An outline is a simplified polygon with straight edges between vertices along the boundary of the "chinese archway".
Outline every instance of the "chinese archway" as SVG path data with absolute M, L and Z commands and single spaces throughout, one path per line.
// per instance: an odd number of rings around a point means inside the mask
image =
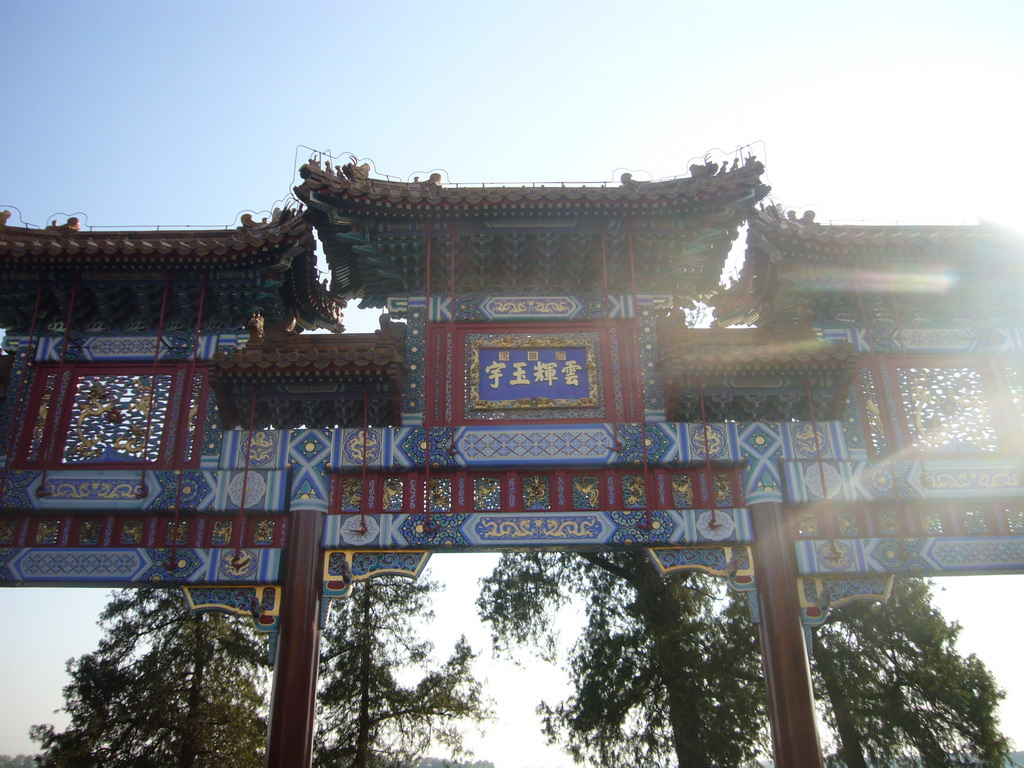
M 418 575 L 433 551 L 643 549 L 665 578 L 686 569 L 716 574 L 747 595 L 760 627 L 776 766 L 821 768 L 804 632 L 846 600 L 886 598 L 893 576 L 1024 572 L 1024 315 L 1021 242 L 990 226 L 832 226 L 767 206 L 762 164 L 752 157 L 691 167 L 688 178 L 585 186 L 458 186 L 434 176 L 409 183 L 371 177 L 368 167 L 317 156 L 301 167 L 295 206 L 227 230 L 81 231 L 75 219 L 40 230 L 0 225 L 0 326 L 7 331 L 0 363 L 0 586 L 174 586 L 194 609 L 245 614 L 269 634 L 274 680 L 267 766 L 310 766 L 320 627 L 330 599 L 347 597 L 355 582 L 383 574 Z M 387 311 L 376 333 L 342 334 L 342 309 L 351 298 Z M 721 287 L 724 261 L 745 231 L 747 255 L 737 282 Z M 685 313 L 697 301 L 716 308 L 715 328 L 686 328 Z M 330 270 L 329 282 L 318 278 L 318 246 Z

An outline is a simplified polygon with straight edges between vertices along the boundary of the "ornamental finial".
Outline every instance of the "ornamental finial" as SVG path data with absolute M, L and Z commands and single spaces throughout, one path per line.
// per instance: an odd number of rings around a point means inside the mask
M 264 319 L 260 311 L 256 309 L 252 314 L 246 324 L 250 334 L 249 339 L 250 342 L 260 342 L 264 337 Z

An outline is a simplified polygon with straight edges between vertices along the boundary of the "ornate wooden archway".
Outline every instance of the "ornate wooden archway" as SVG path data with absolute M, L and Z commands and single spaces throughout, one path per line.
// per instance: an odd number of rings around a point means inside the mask
M 777 766 L 821 767 L 803 630 L 847 599 L 884 599 L 893 575 L 1024 571 L 1024 480 L 1020 449 L 1024 348 L 1019 302 L 1021 245 L 986 227 L 826 227 L 756 207 L 765 194 L 761 165 L 750 158 L 731 167 L 697 167 L 688 179 L 587 188 L 472 188 L 372 180 L 360 169 L 304 165 L 298 195 L 307 209 L 232 231 L 150 232 L 0 229 L 1 324 L 5 329 L 0 585 L 165 584 L 183 587 L 194 609 L 249 614 L 270 636 L 275 675 L 267 766 L 309 766 L 321 605 L 379 573 L 419 574 L 432 551 L 498 551 L 509 548 L 643 549 L 661 573 L 700 569 L 756 596 Z M 390 310 L 377 334 L 295 335 L 296 328 L 340 330 L 341 309 L 350 297 Z M 757 324 L 757 329 L 686 329 L 681 310 L 697 298 L 715 304 L 721 323 Z M 739 281 L 726 291 L 717 286 L 725 255 L 746 224 L 747 261 Z M 313 261 L 316 235 L 329 262 L 332 282 L 320 284 Z

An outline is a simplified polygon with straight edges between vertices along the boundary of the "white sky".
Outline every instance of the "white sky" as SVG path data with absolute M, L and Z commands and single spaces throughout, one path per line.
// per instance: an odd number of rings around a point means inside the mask
M 48 2 L 6 0 L 0 30 L 0 64 L 6 76 L 0 126 L 0 207 L 35 225 L 83 211 L 88 226 L 233 225 L 240 211 L 270 209 L 290 192 L 296 164 L 314 148 L 372 158 L 380 171 L 404 178 L 439 168 L 457 182 L 609 181 L 628 168 L 637 178 L 679 175 L 708 151 L 755 143 L 776 201 L 799 210 L 813 206 L 820 220 L 972 222 L 979 216 L 1019 227 L 1022 174 L 1020 80 L 1024 67 L 1024 4 L 1016 2 L 719 2 L 400 2 Z M 0 590 L 0 754 L 31 750 L 25 731 L 60 706 L 63 662 L 96 646 L 95 618 L 104 600 L 104 590 Z M 949 615 L 965 617 L 964 648 L 978 651 L 1010 693 L 1003 726 L 1024 748 L 1024 676 L 1013 652 L 1022 624 L 1008 580 L 954 579 L 943 600 Z M 554 672 L 531 666 L 522 671 L 488 667 L 495 692 L 524 691 L 476 752 L 503 768 L 559 768 L 569 762 L 556 751 L 544 751 L 532 709 L 542 694 L 552 701 L 565 693 Z M 471 616 L 477 577 L 488 569 L 481 556 L 435 558 L 435 570 L 445 564 L 451 597 L 442 604 L 469 610 L 441 620 L 438 627 L 466 629 L 482 648 L 486 637 Z

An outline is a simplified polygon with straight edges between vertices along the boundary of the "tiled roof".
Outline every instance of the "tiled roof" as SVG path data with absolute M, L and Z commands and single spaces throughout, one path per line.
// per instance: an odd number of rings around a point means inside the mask
M 295 190 L 300 199 L 310 203 L 313 193 L 325 194 L 359 207 L 376 209 L 381 215 L 414 216 L 419 213 L 426 214 L 520 210 L 557 209 L 598 211 L 611 209 L 676 211 L 689 208 L 695 210 L 721 205 L 722 201 L 753 198 L 752 202 L 764 196 L 769 189 L 759 180 L 765 166 L 751 158 L 743 166 L 702 166 L 693 168 L 695 176 L 659 182 L 638 182 L 626 177 L 621 185 L 577 186 L 473 186 L 443 185 L 429 181 L 408 183 L 368 178 L 356 180 L 322 167 L 314 160 L 299 169 L 304 183 Z
M 670 329 L 660 326 L 659 331 L 659 346 L 662 351 L 661 365 L 667 374 L 684 375 L 688 377 L 705 372 L 763 372 L 775 370 L 830 369 L 840 370 L 848 367 L 855 354 L 849 344 L 833 345 L 812 336 L 780 338 L 769 329 L 692 329 L 688 328 Z
M 750 222 L 751 233 L 787 252 L 806 254 L 829 253 L 838 255 L 869 254 L 900 254 L 919 253 L 923 255 L 954 253 L 982 255 L 1011 244 L 1006 233 L 993 226 L 953 225 L 844 225 L 820 224 L 813 221 L 813 216 L 801 219 L 783 217 L 777 209 L 770 208 L 752 215 Z
M 366 334 L 322 335 L 295 335 L 282 340 L 267 338 L 257 342 L 249 342 L 245 347 L 217 359 L 216 366 L 224 375 L 244 375 L 280 376 L 289 371 L 314 370 L 319 371 L 400 365 L 405 361 L 404 339 L 396 339 L 378 332 Z
M 1015 284 L 1021 280 L 1024 251 L 1024 240 L 992 225 L 919 226 L 915 225 L 836 225 L 815 223 L 811 213 L 799 219 L 770 207 L 751 215 L 745 263 L 738 281 L 709 301 L 715 308 L 719 323 L 784 325 L 795 320 L 800 311 L 798 305 L 812 295 L 822 296 L 857 290 L 857 286 L 866 293 L 885 289 L 885 276 L 897 271 L 911 276 L 945 275 L 961 285 L 976 279 L 989 284 L 995 274 Z
M 41 230 L 17 227 L 0 227 L 0 268 L 18 268 L 52 266 L 65 266 L 72 262 L 76 268 L 111 266 L 119 269 L 149 265 L 162 267 L 168 265 L 214 267 L 263 265 L 281 260 L 281 251 L 306 239 L 312 245 L 312 224 L 305 216 L 286 213 L 275 222 L 230 230 L 79 231 L 66 227 Z
M 152 314 L 162 306 L 139 298 L 162 278 L 169 278 L 168 318 L 181 313 L 181 322 L 192 322 L 198 309 L 200 275 L 211 277 L 203 322 L 211 331 L 242 327 L 255 306 L 270 320 L 279 321 L 292 314 L 305 327 L 340 329 L 345 302 L 320 283 L 316 267 L 313 223 L 309 216 L 285 210 L 268 223 L 256 223 L 244 216 L 242 228 L 226 230 L 77 231 L 77 220 L 43 230 L 0 226 L 0 268 L 7 290 L 0 295 L 0 325 L 11 331 L 26 330 L 31 316 L 49 322 L 67 313 L 62 297 L 71 278 L 84 275 L 75 304 L 75 326 L 116 330 L 128 324 L 155 328 L 161 321 Z M 32 307 L 37 288 L 45 284 L 38 310 Z
M 399 424 L 398 404 L 405 357 L 405 341 L 399 332 L 382 331 L 368 334 L 315 334 L 267 336 L 258 340 L 250 340 L 245 347 L 215 359 L 213 369 L 213 385 L 218 394 L 218 405 L 225 427 L 245 426 L 251 419 L 258 425 L 274 424 L 278 429 L 312 423 L 349 427 L 359 426 L 368 415 L 377 424 Z
M 812 334 L 796 334 L 783 338 L 766 329 L 672 329 L 662 322 L 659 331 L 659 345 L 663 352 L 660 367 L 665 387 L 666 404 L 671 420 L 690 421 L 702 420 L 779 421 L 838 418 L 844 407 L 846 394 L 853 379 L 857 357 L 849 343 L 833 345 L 822 342 Z

